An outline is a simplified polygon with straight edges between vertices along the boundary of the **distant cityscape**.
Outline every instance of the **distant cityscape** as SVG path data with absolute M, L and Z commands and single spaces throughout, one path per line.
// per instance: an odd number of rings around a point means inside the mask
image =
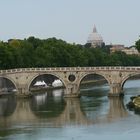
M 86 46 L 95 48 L 100 47 L 100 48 L 105 47 L 105 42 L 104 41 L 102 37 L 97 31 L 95 24 L 92 32 L 92 33 L 89 34 L 87 41 Z M 114 44 L 110 43 L 112 44 L 107 44 L 106 46 L 109 46 L 110 52 L 111 53 L 118 51 L 120 51 L 126 53 L 127 55 L 131 55 L 135 54 L 136 55 L 140 55 L 140 54 L 137 49 L 133 46 L 127 47 L 122 44 Z

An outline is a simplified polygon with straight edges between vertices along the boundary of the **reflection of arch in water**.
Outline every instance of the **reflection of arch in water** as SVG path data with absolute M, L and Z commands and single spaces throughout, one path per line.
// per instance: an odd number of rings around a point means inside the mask
M 31 103 L 30 105 L 31 109 L 36 116 L 43 118 L 53 118 L 59 116 L 63 111 L 65 107 L 65 102 L 63 98 L 58 98 L 61 99 L 56 101 L 53 97 L 48 97 L 44 95 L 46 94 L 39 94 L 41 95 L 37 95 L 33 96 L 32 101 L 31 99 Z M 39 98 L 35 97 L 37 96 L 41 96 Z M 41 99 L 40 101 L 37 99 Z
M 19 97 L 16 101 L 16 106 L 14 111 L 6 120 L 6 127 L 8 128 L 13 125 L 20 125 L 20 124 L 24 125 L 22 124 L 27 125 L 25 124 L 29 125 L 31 123 L 37 122 L 39 121 L 37 117 L 33 114 L 30 108 L 30 100 L 28 99 L 19 99 Z M 3 120 L 1 120 L 2 122 L 0 123 L 3 123 Z
M 55 99 L 59 97 L 62 97 L 64 94 L 64 89 L 54 89 L 53 91 L 52 89 L 52 94 Z
M 36 100 L 35 101 L 38 106 L 43 105 L 44 105 L 47 98 L 47 94 L 48 96 L 47 92 L 46 92 L 42 94 L 38 94 L 32 97 Z
M 83 103 L 83 105 L 81 103 L 81 107 L 82 113 L 83 111 L 87 118 L 87 119 L 92 121 L 92 122 L 96 124 L 101 123 L 107 123 L 115 121 L 121 118 L 127 117 L 128 114 L 126 110 L 124 105 L 123 98 L 116 97 L 114 98 L 108 98 L 105 104 L 102 105 L 102 100 L 100 104 L 97 99 L 94 104 L 94 102 L 93 97 L 92 100 L 89 100 L 89 102 L 92 102 L 87 105 L 87 109 L 86 107 Z M 82 109 L 82 106 L 84 106 L 85 109 Z M 97 101 L 97 105 L 96 103 Z M 91 107 L 92 105 L 92 109 Z M 102 112 L 99 112 L 100 111 Z
M 14 113 L 16 106 L 17 105 L 16 100 L 14 96 L 9 96 L 1 98 L 0 99 L 0 117 L 6 117 L 12 115 Z
M 39 107 L 38 110 L 33 110 L 33 111 L 37 117 L 46 118 L 47 118 L 48 122 L 49 122 L 54 126 L 74 125 L 89 125 L 101 123 L 106 123 L 110 122 L 115 121 L 121 118 L 127 117 L 128 114 L 124 106 L 123 99 L 119 98 L 115 97 L 117 98 L 110 98 L 109 101 L 109 109 L 107 113 L 106 111 L 106 114 L 102 116 L 99 115 L 98 117 L 90 119 L 84 114 L 86 114 L 85 112 L 81 110 L 81 105 L 80 100 L 75 98 L 76 99 L 66 98 L 65 101 L 65 108 L 60 112 L 59 110 L 59 114 L 53 107 L 50 107 L 50 109 L 45 107 L 45 108 Z M 59 109 L 58 104 L 55 104 L 55 109 Z M 46 102 L 45 106 L 47 105 L 50 106 L 55 103 L 48 104 Z M 51 103 L 53 98 L 51 100 L 49 99 Z M 59 103 L 60 104 L 61 100 Z M 52 114 L 55 113 L 57 114 Z M 62 106 L 64 106 L 63 104 Z
M 54 125 L 55 124 L 57 126 L 72 125 L 89 125 L 93 123 L 92 121 L 87 120 L 87 119 L 84 114 L 81 110 L 80 105 L 80 100 L 75 98 L 71 99 L 72 98 L 67 98 L 65 99 L 66 105 L 65 110 L 63 111 L 61 115 L 56 118 L 55 119 Z
M 104 112 L 104 108 L 110 107 L 109 106 L 108 103 L 108 99 L 103 93 L 103 96 L 101 92 L 99 96 L 98 92 L 97 94 L 93 93 L 95 94 L 90 97 L 91 96 L 83 96 L 81 99 L 80 106 L 83 113 L 84 111 L 84 113 L 88 120 L 95 121 L 96 123 L 96 119 L 100 117 L 103 110 Z
M 94 123 L 86 118 L 84 114 L 81 110 L 80 105 L 80 100 L 75 98 L 76 99 L 70 99 L 68 98 L 64 100 L 59 98 L 61 100 L 57 100 L 53 98 L 48 98 L 50 99 L 47 99 L 44 105 L 40 106 L 35 105 L 33 99 L 32 102 L 31 108 L 34 113 L 37 117 L 43 118 L 47 118 L 47 121 L 54 126 L 61 126 L 74 124 L 75 125 L 88 125 Z
M 110 106 L 108 111 L 103 117 L 99 115 L 99 117 L 95 119 L 90 120 L 86 117 L 85 112 L 81 111 L 81 104 L 79 99 L 65 99 L 65 101 L 60 100 L 60 101 L 55 102 L 52 97 L 50 100 L 50 103 L 47 99 L 45 103 L 46 104 L 37 106 L 33 98 L 31 101 L 27 99 L 18 99 L 17 101 L 16 108 L 12 114 L 9 114 L 8 118 L 6 120 L 6 127 L 8 127 L 13 124 L 20 124 L 29 125 L 31 122 L 31 125 L 36 125 L 36 123 L 40 123 L 40 125 L 44 125 L 46 122 L 48 125 L 55 126 L 74 125 L 89 125 L 101 123 L 106 123 L 114 121 L 127 116 L 127 112 L 125 109 L 123 102 L 123 100 L 119 98 L 110 98 L 109 100 Z M 5 123 L 4 119 L 0 119 L 0 126 L 2 126 L 4 122 Z M 12 98 L 9 100 L 13 101 Z M 43 124 L 42 122 L 43 120 Z

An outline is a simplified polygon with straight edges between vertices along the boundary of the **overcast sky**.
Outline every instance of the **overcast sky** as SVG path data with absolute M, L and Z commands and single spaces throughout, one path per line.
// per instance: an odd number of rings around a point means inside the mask
M 27 38 L 30 36 L 34 36 L 40 38 L 47 39 L 45 38 L 55 37 L 59 39 L 62 39 L 70 43 L 76 43 L 85 44 L 89 35 L 92 31 L 94 24 L 96 25 L 98 31 L 102 36 L 106 45 L 111 43 L 116 44 L 124 44 L 125 46 L 129 46 L 135 44 L 135 41 L 138 40 L 140 33 L 140 0 L 0 0 L 0 39 L 5 41 L 11 38 L 17 38 L 22 39 Z

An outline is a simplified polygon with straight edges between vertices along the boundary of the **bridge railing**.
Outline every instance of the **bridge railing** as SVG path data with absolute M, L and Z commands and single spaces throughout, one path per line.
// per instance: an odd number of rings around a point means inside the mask
M 109 67 L 58 67 L 54 68 L 56 67 L 42 68 L 26 68 L 12 69 L 4 70 L 0 70 L 0 74 L 12 73 L 27 72 L 36 72 L 41 71 L 39 72 L 45 71 L 43 72 L 50 71 L 59 71 L 57 72 L 64 71 L 89 71 L 100 70 L 98 71 L 103 70 L 101 71 L 106 70 L 104 71 L 108 70 L 112 70 L 111 71 L 115 70 L 126 71 L 140 71 L 140 67 L 129 67 L 115 66 L 111 66 Z

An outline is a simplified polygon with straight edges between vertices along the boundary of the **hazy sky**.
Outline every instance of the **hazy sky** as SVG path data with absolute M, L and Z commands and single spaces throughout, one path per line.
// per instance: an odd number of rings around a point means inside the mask
M 91 32 L 94 25 L 95 24 L 99 33 L 101 34 L 106 44 L 111 44 L 109 43 L 118 44 L 123 44 L 127 46 L 133 45 L 139 37 L 140 33 L 140 0 L 0 0 L 0 40 L 7 40 L 11 38 L 18 38 L 22 39 L 27 38 L 30 36 L 33 36 L 46 39 L 46 38 L 53 37 L 59 38 L 71 43 L 75 42 L 76 43 L 85 44 L 88 37 Z

